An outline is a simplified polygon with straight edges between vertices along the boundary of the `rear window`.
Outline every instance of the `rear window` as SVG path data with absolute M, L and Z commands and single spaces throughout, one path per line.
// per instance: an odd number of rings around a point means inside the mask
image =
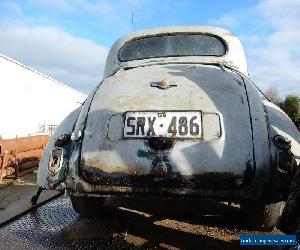
M 213 36 L 202 34 L 180 34 L 176 35 L 170 35 L 147 37 L 141 39 L 133 40 L 128 42 L 120 49 L 119 54 L 119 61 L 128 61 L 142 59 L 161 57 L 195 56 L 223 56 L 226 52 L 226 47 L 223 41 L 219 38 Z

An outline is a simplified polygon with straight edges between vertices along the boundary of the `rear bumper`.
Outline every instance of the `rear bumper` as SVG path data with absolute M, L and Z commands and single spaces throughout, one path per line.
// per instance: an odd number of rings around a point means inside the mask
M 226 201 L 236 201 L 236 202 L 248 200 L 259 201 L 281 201 L 278 191 L 274 191 L 264 180 L 267 180 L 266 171 L 257 171 L 255 176 L 252 181 L 247 182 L 244 176 L 235 176 L 231 174 L 209 173 L 193 176 L 180 176 L 164 177 L 151 174 L 140 176 L 124 175 L 112 176 L 112 174 L 87 171 L 81 170 L 79 176 L 74 177 L 74 182 L 66 188 L 72 195 L 89 196 L 118 195 L 124 196 L 128 195 L 133 196 L 159 196 L 168 197 L 179 196 L 188 197 L 211 198 Z
M 81 170 L 80 176 L 74 184 L 73 188 L 68 190 L 71 195 L 86 196 L 120 195 L 121 196 L 149 196 L 172 197 L 180 196 L 185 197 L 193 197 L 217 199 L 227 201 L 253 200 L 256 198 L 246 193 L 241 177 L 230 174 L 211 173 L 197 176 L 173 176 L 170 178 L 155 175 L 151 174 L 139 176 L 132 176 L 126 175 L 114 176 L 102 173 L 100 176 L 99 172 L 95 175 L 90 171 L 86 171 Z
M 132 190 L 140 189 L 142 190 L 155 189 L 159 193 L 159 189 L 172 189 L 176 190 L 185 189 L 189 190 L 198 189 L 237 190 L 247 185 L 245 181 L 245 177 L 228 172 L 211 172 L 194 175 L 183 175 L 179 173 L 173 173 L 166 168 L 165 171 L 162 169 L 154 171 L 154 169 L 151 174 L 135 175 L 131 175 L 124 173 L 108 173 L 96 168 L 86 167 L 81 169 L 80 174 L 80 178 L 87 183 L 94 186 L 125 187 Z
M 214 199 L 222 200 L 227 201 L 235 201 L 237 202 L 243 200 L 253 200 L 253 197 L 249 196 L 242 190 L 223 190 L 201 189 L 177 188 L 138 187 L 120 186 L 113 186 L 102 185 L 98 186 L 89 186 L 92 188 L 73 192 L 69 192 L 70 195 L 81 196 L 89 196 L 93 197 L 98 196 L 114 195 L 119 196 L 149 196 L 172 197 L 194 197 Z

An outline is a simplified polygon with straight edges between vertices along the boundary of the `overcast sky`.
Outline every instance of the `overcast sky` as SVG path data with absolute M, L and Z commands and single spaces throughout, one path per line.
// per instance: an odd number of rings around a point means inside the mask
M 106 57 L 110 47 L 116 39 L 129 32 L 141 29 L 161 26 L 178 25 L 216 25 L 233 31 L 241 40 L 245 50 L 250 76 L 260 88 L 265 89 L 269 86 L 277 86 L 282 96 L 292 93 L 300 96 L 300 0 L 266 0 L 262 1 L 246 0 L 241 1 L 235 0 L 220 1 L 162 0 L 158 1 L 150 0 L 106 0 L 102 1 L 98 0 L 0 0 L 0 53 L 6 55 L 79 90 L 88 93 L 101 80 Z M 133 26 L 130 20 L 133 11 Z

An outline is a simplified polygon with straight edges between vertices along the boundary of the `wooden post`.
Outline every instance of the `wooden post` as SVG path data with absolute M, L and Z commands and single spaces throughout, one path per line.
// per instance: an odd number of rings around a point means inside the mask
M 20 176 L 19 169 L 19 162 L 17 156 L 17 152 L 15 149 L 12 153 L 12 154 L 14 157 L 15 172 L 15 176 L 17 180 L 18 180 Z
M 4 153 L 0 155 L 2 159 L 2 162 L 0 174 L 0 181 L 1 183 L 4 175 L 5 167 L 7 163 L 7 156 L 8 152 L 6 150 Z

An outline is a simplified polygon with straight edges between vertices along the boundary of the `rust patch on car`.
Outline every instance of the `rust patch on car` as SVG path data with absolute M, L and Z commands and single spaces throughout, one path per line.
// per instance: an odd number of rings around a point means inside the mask
M 103 161 L 92 159 L 83 159 L 81 160 L 82 164 L 83 169 L 84 168 L 88 167 L 91 168 L 100 169 L 108 173 L 112 173 L 111 174 L 120 172 L 128 174 L 134 174 L 130 172 L 131 171 L 126 172 L 126 169 L 119 167 L 121 166 L 113 165 L 107 165 L 102 162 Z
M 159 189 L 165 188 L 194 189 L 236 189 L 240 189 L 240 180 L 243 176 L 235 175 L 229 172 L 215 173 L 210 173 L 188 176 L 184 176 L 177 172 L 172 172 L 172 168 L 166 157 L 161 157 L 157 156 L 152 162 L 152 168 L 150 174 L 132 175 L 121 172 L 108 173 L 98 168 L 85 166 L 81 168 L 80 175 L 83 180 L 92 185 L 97 185 L 93 187 L 96 191 L 96 186 L 116 186 L 131 187 L 133 194 L 135 188 L 141 187 L 145 188 L 152 187 Z

